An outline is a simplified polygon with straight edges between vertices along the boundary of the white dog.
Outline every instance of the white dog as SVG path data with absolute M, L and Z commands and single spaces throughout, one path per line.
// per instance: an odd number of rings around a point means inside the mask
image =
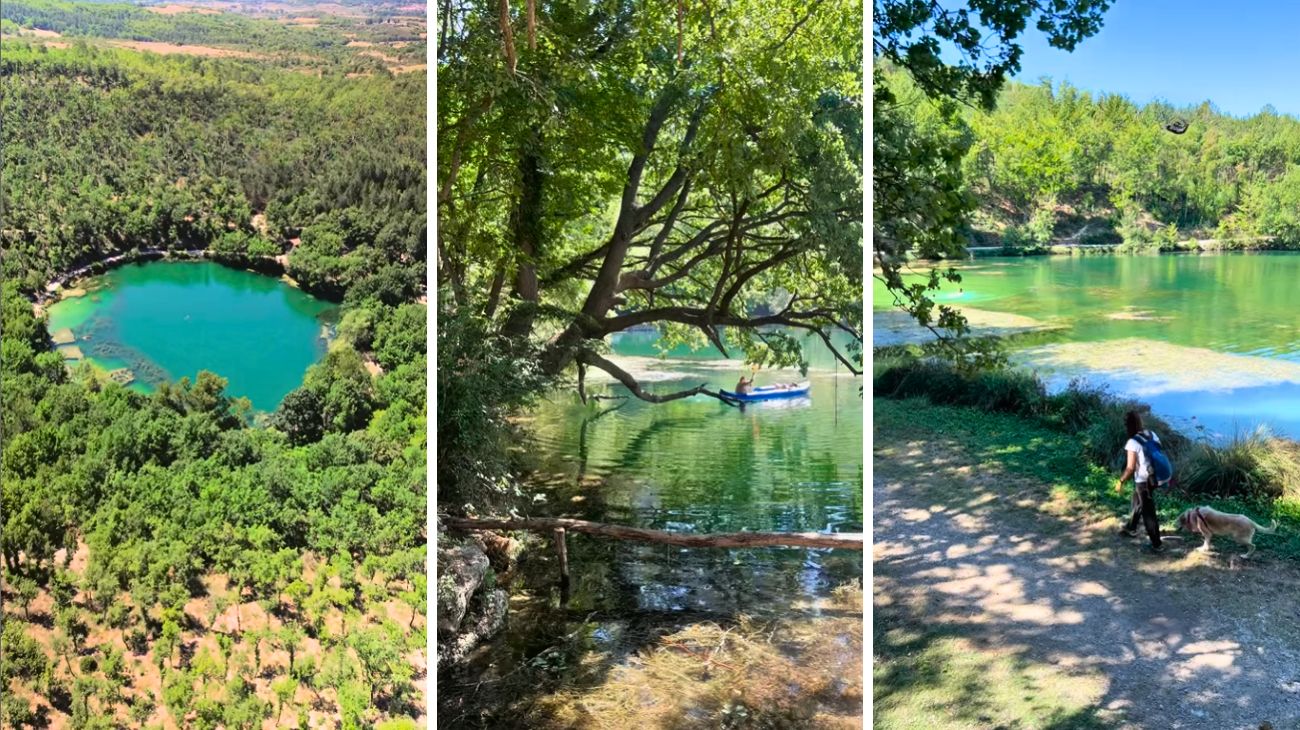
M 1253 538 L 1256 531 L 1267 534 L 1275 534 L 1278 523 L 1275 519 L 1271 527 L 1265 527 L 1256 523 L 1245 515 L 1224 513 L 1205 506 L 1187 510 L 1180 515 L 1177 522 L 1177 530 L 1186 529 L 1203 537 L 1205 541 L 1198 551 L 1209 552 L 1211 544 L 1211 538 L 1217 535 L 1226 535 L 1231 537 L 1238 543 L 1249 548 L 1242 558 L 1249 558 L 1255 550 Z

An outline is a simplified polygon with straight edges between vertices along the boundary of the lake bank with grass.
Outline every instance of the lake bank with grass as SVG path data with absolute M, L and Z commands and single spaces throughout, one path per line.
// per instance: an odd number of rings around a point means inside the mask
M 1123 414 L 1129 410 L 1147 411 L 1143 421 L 1160 436 L 1174 467 L 1176 484 L 1159 495 L 1162 522 L 1167 525 L 1183 510 L 1205 504 L 1225 512 L 1246 513 L 1262 525 L 1276 519 L 1282 526 L 1271 542 L 1279 556 L 1300 562 L 1300 444 L 1257 432 L 1218 442 L 1200 434 L 1181 434 L 1140 402 L 1120 399 L 1099 390 L 1073 386 L 1049 395 L 1042 382 L 1024 372 L 1008 371 L 962 374 L 940 363 L 902 360 L 877 363 L 873 386 L 875 403 L 922 402 L 945 409 L 945 414 L 966 424 L 970 430 L 1000 433 L 1012 426 L 1026 431 L 1025 444 L 1034 443 L 1035 453 L 1055 460 L 1036 464 L 1040 473 L 1080 505 L 1119 512 L 1128 506 L 1128 494 L 1116 495 L 1112 488 L 1125 463 Z M 1003 451 L 1000 460 L 1011 464 L 1025 457 L 1026 449 Z M 874 419 L 877 435 L 882 427 L 878 410 Z M 1050 450 L 1036 448 L 1050 442 Z

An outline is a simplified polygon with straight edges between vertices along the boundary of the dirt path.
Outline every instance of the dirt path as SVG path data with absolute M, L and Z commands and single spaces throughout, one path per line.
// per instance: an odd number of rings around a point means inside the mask
M 1216 554 L 1192 553 L 1195 543 L 1167 541 L 1168 553 L 1154 556 L 1143 549 L 1144 541 L 1118 538 L 1118 519 L 1089 517 L 1053 497 L 1046 483 L 1007 473 L 963 448 L 960 434 L 876 433 L 874 501 L 875 727 L 1048 728 L 1300 729 L 1300 570 L 1259 552 L 1260 560 L 1233 566 L 1228 557 L 1240 549 L 1216 542 Z

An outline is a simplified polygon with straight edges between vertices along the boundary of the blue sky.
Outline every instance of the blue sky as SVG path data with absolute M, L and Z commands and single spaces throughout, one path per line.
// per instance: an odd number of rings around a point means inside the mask
M 1091 91 L 1123 94 L 1139 104 L 1161 99 L 1180 107 L 1210 101 L 1222 112 L 1238 116 L 1252 115 L 1269 103 L 1280 112 L 1300 117 L 1300 0 L 1183 0 L 1116 0 L 1107 12 L 1102 30 L 1069 53 L 1050 47 L 1042 33 L 1030 26 L 1023 37 L 1022 70 L 1015 79 L 1030 84 L 1045 76 Z

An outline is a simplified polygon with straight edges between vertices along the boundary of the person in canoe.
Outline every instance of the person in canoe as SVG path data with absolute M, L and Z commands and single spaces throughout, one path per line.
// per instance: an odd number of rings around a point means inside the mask
M 741 395 L 749 394 L 752 390 L 753 382 L 754 382 L 753 377 L 747 379 L 742 374 L 735 388 L 735 393 Z

